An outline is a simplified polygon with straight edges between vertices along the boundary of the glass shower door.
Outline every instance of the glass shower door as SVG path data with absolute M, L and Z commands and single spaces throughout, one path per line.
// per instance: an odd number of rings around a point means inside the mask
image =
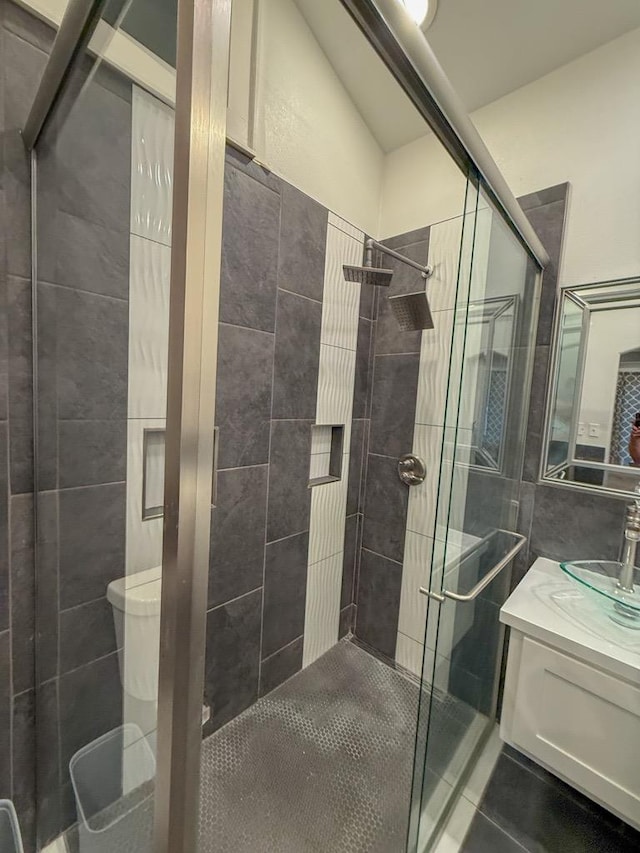
M 534 329 L 539 294 L 537 268 L 484 195 L 470 186 L 464 219 L 456 303 L 453 322 L 447 396 L 443 424 L 434 439 L 440 442 L 441 460 L 433 492 L 434 507 L 429 582 L 414 592 L 423 599 L 426 619 L 421 689 L 408 850 L 421 851 L 432 848 L 495 722 L 503 637 L 498 611 L 509 593 L 512 562 L 524 541 L 516 532 L 520 475 L 522 466 L 527 409 L 526 389 L 532 362 Z

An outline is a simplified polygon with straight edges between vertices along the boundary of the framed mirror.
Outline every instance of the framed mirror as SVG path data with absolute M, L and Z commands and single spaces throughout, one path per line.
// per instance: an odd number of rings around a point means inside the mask
M 459 455 L 468 465 L 498 472 L 502 471 L 506 440 L 508 403 L 513 376 L 518 302 L 516 295 L 483 299 L 469 304 L 466 344 L 467 358 L 461 391 L 460 424 L 470 427 L 459 436 Z M 464 441 L 467 433 L 470 440 Z
M 548 394 L 541 480 L 568 483 L 572 486 L 628 495 L 640 481 L 640 279 L 626 279 L 562 289 L 559 296 L 555 323 L 554 348 Z

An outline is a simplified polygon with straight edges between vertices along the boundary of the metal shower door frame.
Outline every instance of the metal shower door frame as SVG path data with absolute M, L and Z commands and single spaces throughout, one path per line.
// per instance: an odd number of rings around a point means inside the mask
M 202 697 L 203 690 L 214 438 L 218 335 L 218 318 L 222 249 L 222 223 L 231 0 L 178 0 L 173 217 L 165 467 L 163 556 L 154 842 L 154 853 L 192 853 L 197 849 Z M 79 56 L 83 55 L 101 15 L 105 0 L 69 0 L 22 135 L 25 147 L 32 153 Z M 35 258 L 37 248 L 35 231 L 32 249 Z

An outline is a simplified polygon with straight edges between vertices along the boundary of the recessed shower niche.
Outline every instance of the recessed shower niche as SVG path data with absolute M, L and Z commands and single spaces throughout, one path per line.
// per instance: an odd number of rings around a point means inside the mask
M 342 477 L 343 448 L 344 444 L 344 425 L 312 425 L 312 434 L 309 476 L 309 488 L 328 483 L 339 481 Z

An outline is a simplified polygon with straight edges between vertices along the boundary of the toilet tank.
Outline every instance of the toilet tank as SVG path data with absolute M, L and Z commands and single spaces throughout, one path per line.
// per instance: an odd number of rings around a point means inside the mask
M 161 567 L 155 567 L 113 581 L 108 585 L 107 597 L 112 606 L 118 650 L 121 680 L 124 691 L 138 699 L 149 701 L 157 701 L 161 594 Z

